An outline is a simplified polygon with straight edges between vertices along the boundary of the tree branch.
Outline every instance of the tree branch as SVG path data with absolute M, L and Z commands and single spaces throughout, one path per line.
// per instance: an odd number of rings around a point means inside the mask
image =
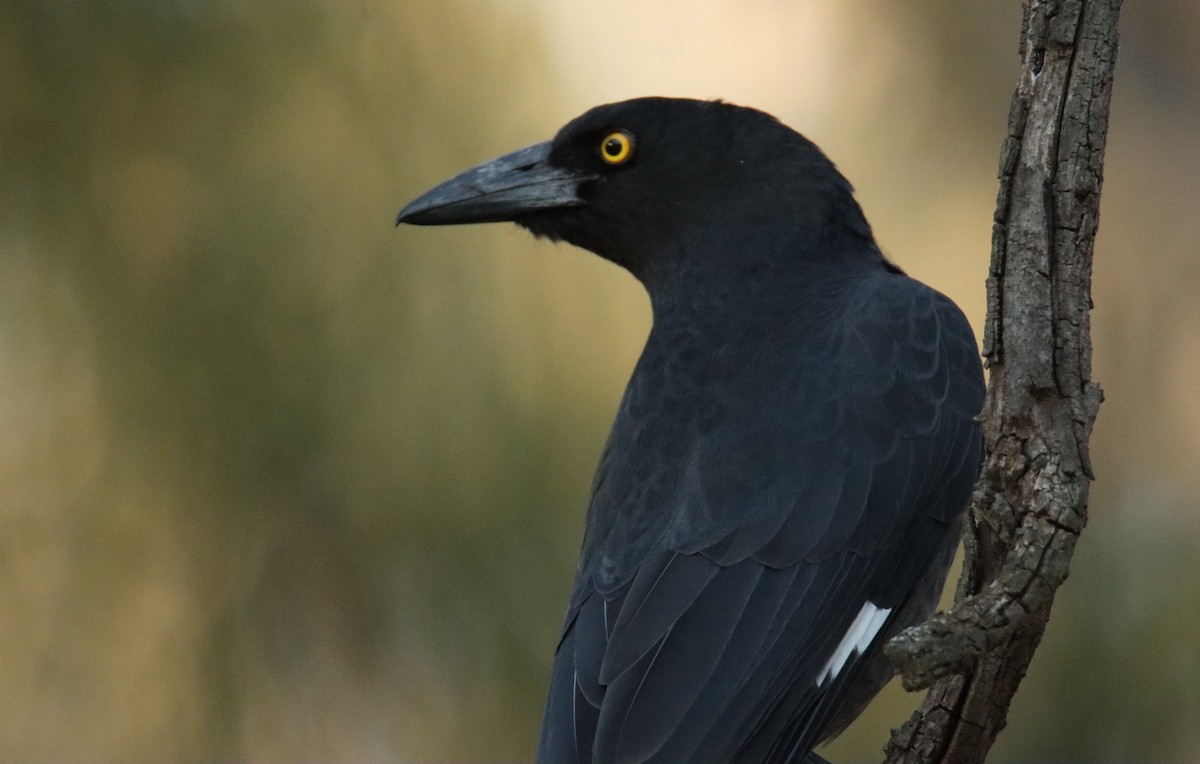
M 1000 186 L 995 214 L 983 354 L 990 370 L 988 397 L 982 417 L 987 456 L 964 529 L 965 559 L 954 608 L 893 638 L 886 650 L 900 669 L 906 689 L 932 688 L 922 706 L 894 734 L 885 749 L 887 763 L 981 762 L 1005 725 L 1008 708 L 1044 631 L 1056 591 L 1066 578 L 1070 559 L 1085 522 L 1091 470 L 1087 444 L 1103 393 L 1091 380 L 1090 297 L 1092 251 L 1097 224 L 1109 104 L 1116 56 L 1120 0 L 1027 1 L 1020 44 L 1024 68 L 1013 99 L 1000 164 Z

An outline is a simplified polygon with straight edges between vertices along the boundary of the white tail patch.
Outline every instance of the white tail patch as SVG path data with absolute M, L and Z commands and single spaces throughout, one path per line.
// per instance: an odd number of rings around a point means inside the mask
M 891 608 L 880 608 L 868 601 L 862 607 L 840 642 L 819 674 L 817 681 L 818 687 L 835 678 L 843 668 L 852 655 L 861 655 L 867 649 L 878 633 L 891 611 Z

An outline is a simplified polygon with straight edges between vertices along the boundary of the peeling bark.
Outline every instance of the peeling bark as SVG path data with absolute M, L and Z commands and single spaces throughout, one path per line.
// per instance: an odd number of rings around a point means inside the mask
M 909 690 L 932 687 L 919 710 L 893 734 L 885 749 L 886 763 L 982 762 L 1006 722 L 1008 708 L 1045 629 L 1056 590 L 1066 580 L 1071 555 L 1086 521 L 1088 491 L 1092 473 L 1087 444 L 1103 393 L 1091 379 L 1090 292 L 1092 252 L 1097 225 L 1109 104 L 1116 56 L 1120 0 L 1027 1 L 1020 44 L 1024 67 L 1013 100 L 1000 162 L 1000 185 L 994 222 L 983 355 L 990 371 L 988 397 L 982 417 L 987 455 L 964 528 L 965 564 L 953 608 L 895 637 L 886 648 Z

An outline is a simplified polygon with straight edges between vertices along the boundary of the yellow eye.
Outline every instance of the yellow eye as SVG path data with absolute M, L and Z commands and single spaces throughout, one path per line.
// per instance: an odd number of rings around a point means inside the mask
M 618 165 L 626 162 L 631 158 L 633 150 L 633 137 L 625 131 L 615 131 L 606 135 L 601 141 L 599 147 L 600 155 L 605 162 L 611 165 Z

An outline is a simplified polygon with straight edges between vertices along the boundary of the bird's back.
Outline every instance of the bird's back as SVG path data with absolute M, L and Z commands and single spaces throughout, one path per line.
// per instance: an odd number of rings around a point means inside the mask
M 886 637 L 923 618 L 935 605 L 956 540 L 957 519 L 976 475 L 980 440 L 972 418 L 981 406 L 980 370 L 970 327 L 947 298 L 879 263 L 872 267 L 809 271 L 792 285 L 773 284 L 757 297 L 740 284 L 737 310 L 702 304 L 659 316 L 627 390 L 597 473 L 580 567 L 554 670 L 539 752 L 541 761 L 797 761 L 857 713 L 892 674 L 878 647 Z M 857 623 L 861 644 L 845 644 Z

